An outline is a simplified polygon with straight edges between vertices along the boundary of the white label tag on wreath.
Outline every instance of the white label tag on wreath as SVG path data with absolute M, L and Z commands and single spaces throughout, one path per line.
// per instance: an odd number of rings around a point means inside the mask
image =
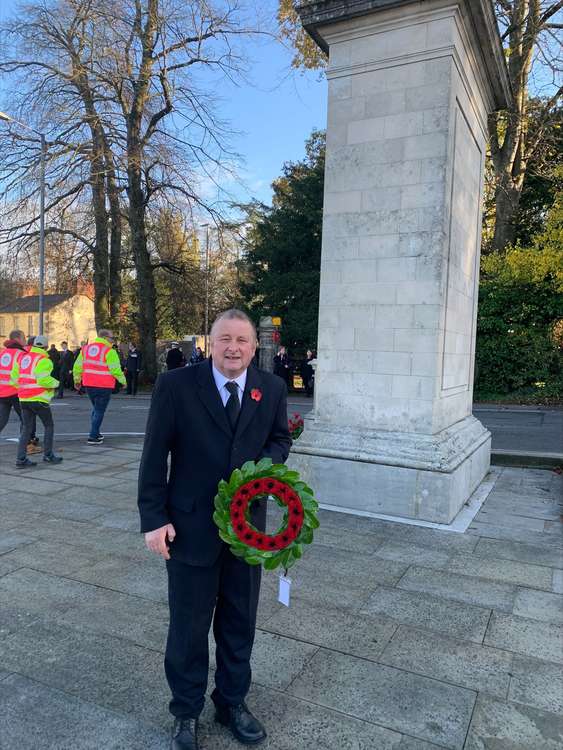
M 290 599 L 291 579 L 283 575 L 280 575 L 279 580 L 279 586 L 278 601 L 288 607 L 290 606 Z

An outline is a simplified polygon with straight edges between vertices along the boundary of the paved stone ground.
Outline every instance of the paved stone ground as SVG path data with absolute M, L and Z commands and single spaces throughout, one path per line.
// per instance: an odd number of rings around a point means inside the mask
M 276 576 L 265 574 L 254 657 L 254 682 L 248 702 L 269 728 L 266 750 L 428 750 L 439 748 L 474 750 L 552 750 L 563 747 L 563 541 L 560 522 L 563 477 L 548 471 L 501 468 L 493 491 L 466 535 L 324 512 L 315 542 L 294 572 L 294 593 L 290 610 L 276 602 Z M 14 446 L 0 448 L 3 481 L 0 493 L 0 750 L 165 750 L 168 742 L 167 687 L 163 678 L 162 658 L 167 622 L 164 565 L 145 550 L 137 530 L 135 491 L 140 442 L 116 440 L 101 448 L 66 442 L 62 467 L 40 466 L 23 474 L 12 467 Z M 228 750 L 239 746 L 215 723 L 208 703 L 202 717 L 202 749 Z

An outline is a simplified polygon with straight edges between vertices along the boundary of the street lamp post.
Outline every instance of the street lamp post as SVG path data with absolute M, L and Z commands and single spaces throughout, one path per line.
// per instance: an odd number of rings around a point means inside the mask
M 3 112 L 0 112 L 0 120 L 14 123 L 34 133 L 39 136 L 41 149 L 40 156 L 40 214 L 39 219 L 40 223 L 39 236 L 39 334 L 42 335 L 44 330 L 44 297 L 45 275 L 45 175 L 46 156 L 47 150 L 45 134 L 36 130 L 30 126 L 15 119 Z

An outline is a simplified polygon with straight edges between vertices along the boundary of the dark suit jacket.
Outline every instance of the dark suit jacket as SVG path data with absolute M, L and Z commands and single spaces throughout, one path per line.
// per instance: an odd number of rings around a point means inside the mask
M 232 471 L 247 461 L 270 456 L 274 463 L 283 463 L 287 458 L 291 444 L 287 420 L 286 387 L 280 378 L 249 366 L 236 432 L 233 436 L 211 369 L 209 360 L 191 367 L 174 370 L 159 376 L 153 393 L 140 468 L 138 501 L 141 518 L 141 532 L 148 532 L 171 522 L 178 534 L 171 546 L 171 557 L 191 565 L 208 566 L 215 562 L 223 545 L 212 517 L 214 506 L 213 502 L 220 479 L 228 480 Z M 264 531 L 266 510 L 264 501 L 252 505 L 252 524 Z M 259 389 L 262 395 L 260 401 L 250 398 L 251 389 Z M 171 458 L 169 473 L 167 469 L 168 454 Z

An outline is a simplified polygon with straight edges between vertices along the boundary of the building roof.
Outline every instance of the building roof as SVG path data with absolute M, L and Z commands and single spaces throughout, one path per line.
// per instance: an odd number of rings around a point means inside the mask
M 32 295 L 13 300 L 7 304 L 0 307 L 0 313 L 38 313 L 39 309 L 39 295 Z M 75 295 L 68 294 L 48 294 L 44 295 L 44 311 L 49 310 L 66 301 Z

